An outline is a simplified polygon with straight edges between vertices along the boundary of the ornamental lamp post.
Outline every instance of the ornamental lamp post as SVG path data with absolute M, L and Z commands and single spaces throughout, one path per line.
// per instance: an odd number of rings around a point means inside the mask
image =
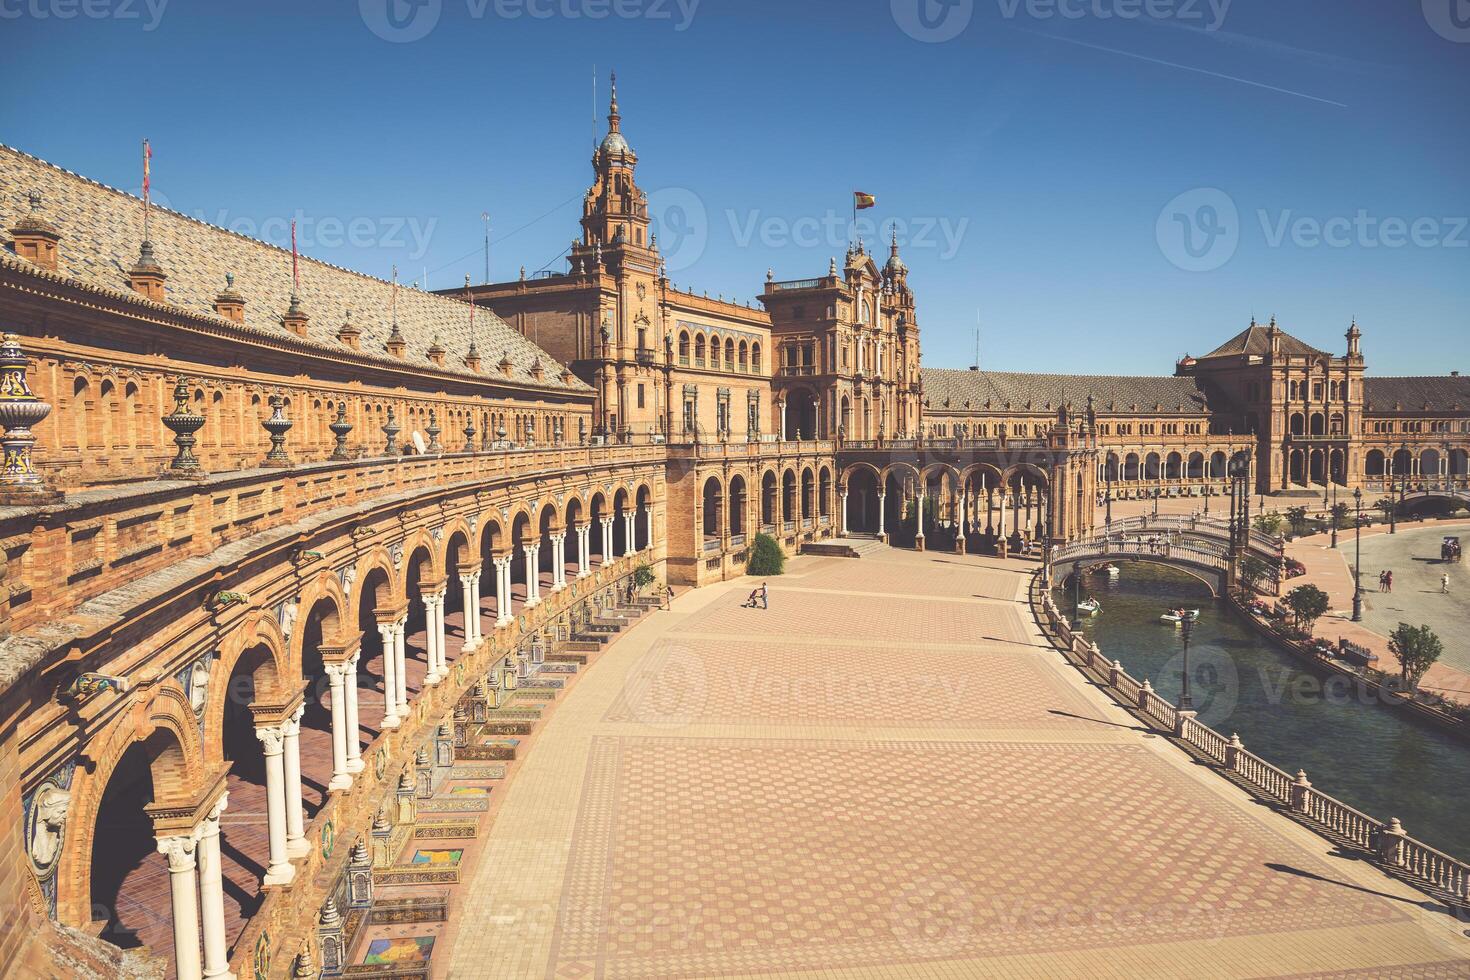
M 1353 597 L 1352 622 L 1361 622 L 1363 602 L 1361 584 L 1361 558 L 1362 492 L 1360 488 L 1354 490 L 1355 509 L 1356 513 L 1355 524 L 1355 549 L 1354 572 L 1355 587 Z
M 1193 618 L 1186 612 L 1180 624 L 1183 642 L 1183 658 L 1181 674 L 1181 692 L 1178 705 L 1180 711 L 1194 711 L 1190 687 L 1189 648 L 1194 624 Z
M 1337 493 L 1336 486 L 1334 483 L 1333 488 L 1333 499 L 1331 508 L 1329 510 L 1329 515 L 1331 531 L 1331 542 L 1330 547 L 1337 550 L 1338 544 L 1338 524 L 1337 501 Z

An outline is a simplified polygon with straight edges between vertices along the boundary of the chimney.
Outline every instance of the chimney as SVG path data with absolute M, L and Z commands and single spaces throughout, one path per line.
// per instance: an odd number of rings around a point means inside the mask
M 283 315 L 283 325 L 291 332 L 301 337 L 306 337 L 308 332 L 309 316 L 302 310 L 299 296 L 292 292 L 287 312 Z
M 392 324 L 390 335 L 386 344 L 389 354 L 395 357 L 402 358 L 406 350 L 406 341 L 401 332 L 398 324 L 395 318 Z
M 502 374 L 508 377 L 512 373 L 513 364 L 506 350 L 503 354 L 502 358 L 498 364 L 498 367 Z
M 544 379 L 544 369 L 538 355 L 533 362 L 530 369 L 530 374 L 535 380 L 540 381 Z
M 426 352 L 429 360 L 437 366 L 444 366 L 446 352 L 445 348 L 441 345 L 437 334 L 435 334 L 430 346 Z
M 482 362 L 476 344 L 472 337 L 465 360 L 466 367 L 470 370 L 477 373 L 481 372 Z
M 164 285 L 167 277 L 155 258 L 151 242 L 144 240 L 141 245 L 138 259 L 128 273 L 131 288 L 152 301 L 161 303 L 166 301 L 165 289 Z
M 245 298 L 234 289 L 234 278 L 233 273 L 226 273 L 226 287 L 216 296 L 213 307 L 215 312 L 219 315 L 237 323 L 244 323 Z
M 18 220 L 10 230 L 13 237 L 16 255 L 52 272 L 58 271 L 58 252 L 57 247 L 61 237 L 59 232 L 40 212 L 42 196 L 33 190 L 28 196 L 31 212 Z
M 354 350 L 360 350 L 360 342 L 361 330 L 352 322 L 350 309 L 344 313 L 344 320 L 337 333 L 337 340 Z

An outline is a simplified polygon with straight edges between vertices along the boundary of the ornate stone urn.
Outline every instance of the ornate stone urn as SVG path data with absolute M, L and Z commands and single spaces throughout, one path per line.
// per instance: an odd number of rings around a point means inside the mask
M 0 341 L 0 434 L 0 444 L 3 448 L 3 464 L 0 468 L 0 500 L 17 503 L 34 502 L 37 495 L 60 496 L 56 491 L 50 490 L 32 464 L 31 451 L 36 441 L 30 429 L 49 416 L 52 406 L 31 392 L 26 377 L 29 361 L 20 346 L 19 335 L 7 332 Z
M 196 478 L 204 475 L 201 465 L 193 451 L 197 441 L 195 434 L 205 423 L 206 419 L 202 414 L 194 411 L 189 402 L 189 383 L 187 378 L 181 376 L 177 380 L 173 393 L 175 406 L 172 412 L 162 417 L 163 424 L 173 432 L 177 451 L 168 468 L 171 475 Z

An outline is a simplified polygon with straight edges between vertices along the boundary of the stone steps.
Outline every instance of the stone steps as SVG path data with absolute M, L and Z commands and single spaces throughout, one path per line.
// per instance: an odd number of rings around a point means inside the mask
M 858 558 L 886 549 L 886 545 L 873 538 L 863 537 L 849 537 L 804 543 L 801 547 L 801 554 L 849 558 Z

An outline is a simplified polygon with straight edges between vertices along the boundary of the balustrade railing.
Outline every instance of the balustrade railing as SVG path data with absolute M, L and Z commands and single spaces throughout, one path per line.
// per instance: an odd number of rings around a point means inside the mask
M 1108 661 L 1097 646 L 1073 632 L 1048 592 L 1041 591 L 1037 578 L 1041 622 L 1057 636 L 1065 653 L 1079 664 L 1123 705 L 1135 710 L 1265 796 L 1311 822 L 1318 831 L 1347 842 L 1420 885 L 1436 891 L 1459 905 L 1470 905 L 1470 865 L 1408 836 L 1395 818 L 1386 824 L 1313 788 L 1303 772 L 1295 776 L 1246 750 L 1237 737 L 1227 738 L 1197 720 L 1190 712 L 1181 715 L 1177 707 L 1123 670 L 1119 663 Z

